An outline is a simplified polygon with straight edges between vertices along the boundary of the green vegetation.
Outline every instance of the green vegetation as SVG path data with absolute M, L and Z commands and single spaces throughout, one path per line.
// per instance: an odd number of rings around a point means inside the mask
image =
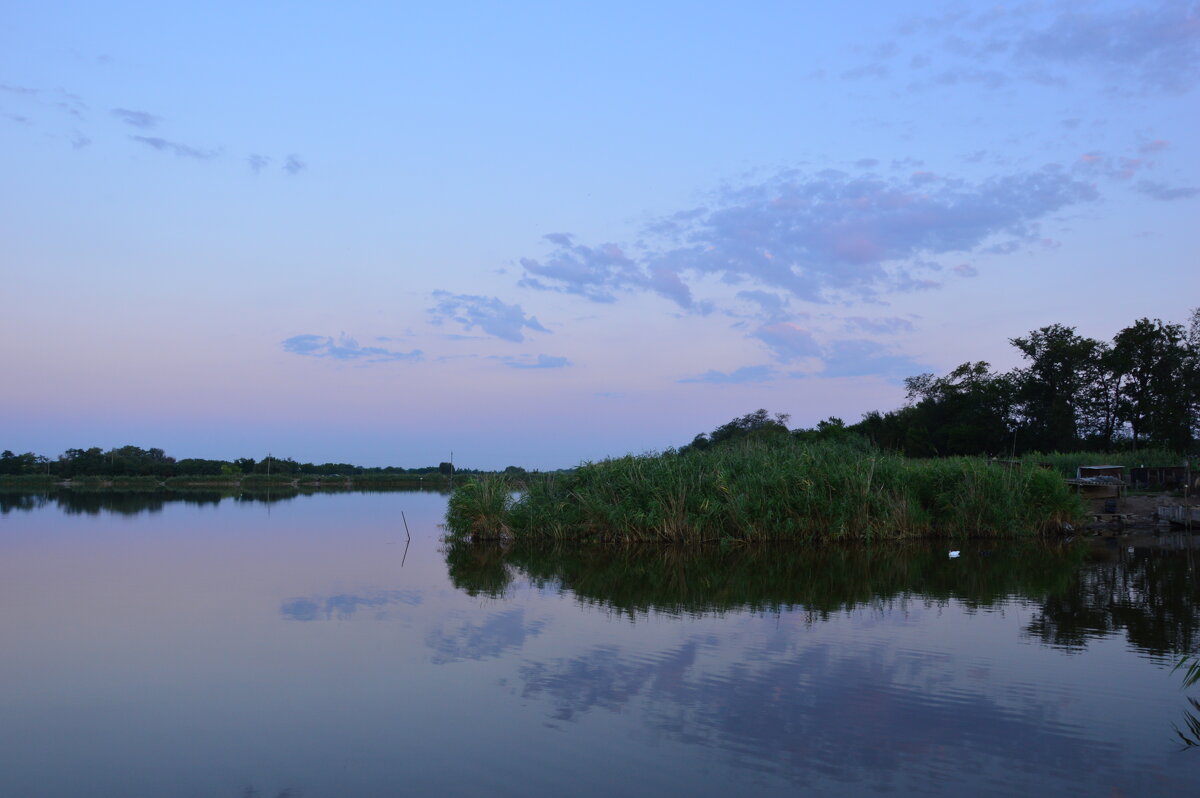
M 835 418 L 829 421 L 882 447 L 917 457 L 987 454 L 1012 457 L 1028 452 L 1123 451 L 1140 452 L 1150 448 L 1176 453 L 1172 466 L 1200 440 L 1200 307 L 1192 312 L 1188 326 L 1143 318 L 1118 332 L 1110 343 L 1081 336 L 1071 327 L 1055 323 L 1010 340 L 1026 360 L 1027 366 L 1005 373 L 993 372 L 987 362 L 967 362 L 941 377 L 928 373 L 906 378 L 907 405 L 895 411 L 867 413 L 859 423 L 847 426 Z
M 1161 466 L 1179 466 L 1184 459 L 1177 453 L 1162 449 L 1143 449 L 1138 451 L 1045 453 L 1037 452 L 1028 452 L 1019 458 L 1023 468 L 1036 468 L 1044 464 L 1050 466 L 1051 470 L 1063 477 L 1075 478 L 1078 466 L 1119 465 L 1129 469 L 1142 466 L 1156 467 Z
M 209 460 L 194 458 L 175 459 L 158 448 L 143 449 L 136 446 L 124 446 L 105 451 L 98 447 L 69 449 L 54 459 L 32 453 L 14 454 L 10 449 L 0 453 L 0 485 L 8 487 L 28 486 L 32 488 L 69 481 L 73 486 L 110 487 L 152 487 L 161 484 L 167 487 L 234 486 L 256 487 L 294 484 L 316 486 L 338 485 L 349 488 L 374 488 L 448 484 L 456 474 L 479 474 L 477 470 L 457 468 L 447 461 L 438 465 L 407 469 L 393 466 L 368 468 L 344 463 L 300 463 L 290 458 L 280 458 L 269 455 L 263 459 Z
M 503 475 L 477 477 L 458 488 L 450 499 L 446 524 L 452 537 L 651 542 L 867 540 L 937 536 L 947 537 L 1031 535 L 1055 530 L 1082 514 L 1082 506 L 1057 475 L 1041 469 L 1010 470 L 990 467 L 980 459 L 913 460 L 849 442 L 802 442 L 785 433 L 750 434 L 703 449 L 626 457 L 585 464 L 573 471 L 530 481 L 518 497 Z
M 1183 669 L 1184 673 L 1183 682 L 1183 687 L 1191 687 L 1200 681 L 1200 658 L 1194 657 L 1185 657 L 1179 661 L 1173 669 L 1174 672 Z
M 55 476 L 40 474 L 14 474 L 10 475 L 0 475 L 0 485 L 7 488 L 18 489 L 40 490 L 54 486 L 60 479 Z

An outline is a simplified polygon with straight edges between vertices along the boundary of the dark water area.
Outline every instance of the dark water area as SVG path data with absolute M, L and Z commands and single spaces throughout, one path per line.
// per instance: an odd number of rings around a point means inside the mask
M 98 492 L 0 497 L 0 796 L 152 796 L 627 795 L 1187 795 L 1200 793 L 1200 751 L 1188 746 L 1200 686 L 1186 690 L 1173 664 L 1200 649 L 1195 550 L 1187 537 L 1163 536 L 1152 545 L 965 544 L 954 559 L 942 544 L 822 548 L 567 548 L 448 544 L 441 541 L 445 496 L 432 492 L 325 493 L 267 496 Z

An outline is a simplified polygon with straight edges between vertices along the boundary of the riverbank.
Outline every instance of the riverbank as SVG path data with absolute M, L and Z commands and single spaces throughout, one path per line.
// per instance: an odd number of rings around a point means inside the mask
M 803 443 L 785 439 L 768 442 L 748 440 L 706 449 L 626 457 L 584 464 L 573 471 L 530 482 L 518 496 L 503 477 L 483 477 L 464 482 L 451 494 L 446 523 L 451 537 L 656 542 L 875 540 L 927 537 L 1020 537 L 1052 533 L 1083 518 L 1085 507 L 1057 474 L 1041 469 L 1003 469 L 976 458 L 915 460 L 856 445 L 837 443 Z

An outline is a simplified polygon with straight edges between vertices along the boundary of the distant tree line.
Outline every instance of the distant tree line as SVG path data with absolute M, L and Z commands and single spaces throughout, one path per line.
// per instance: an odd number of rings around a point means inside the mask
M 128 445 L 105 450 L 98 447 L 69 449 L 53 459 L 30 452 L 15 454 L 8 449 L 0 453 L 0 475 L 44 474 L 65 479 L 87 476 L 153 476 L 164 478 L 175 476 L 235 476 L 249 474 L 296 475 L 347 475 L 379 474 L 420 476 L 433 474 L 480 473 L 474 469 L 462 469 L 447 462 L 418 468 L 386 467 L 364 467 L 346 463 L 300 463 L 289 457 L 240 458 L 233 460 L 216 460 L 196 458 L 177 459 L 167 455 L 162 448 L 144 448 Z
M 1187 326 L 1144 318 L 1119 331 L 1110 342 L 1080 336 L 1074 328 L 1055 323 L 1010 340 L 1026 361 L 1024 366 L 1001 374 L 984 361 L 964 363 L 942 377 L 929 372 L 904 379 L 907 401 L 903 407 L 887 412 L 871 411 L 853 425 L 833 416 L 811 429 L 787 430 L 788 417 L 759 410 L 700 435 L 680 450 L 701 449 L 734 438 L 788 435 L 805 439 L 856 439 L 915 457 L 966 455 L 1018 455 L 1028 452 L 1118 451 L 1152 448 L 1194 454 L 1200 437 L 1200 308 L 1195 309 Z

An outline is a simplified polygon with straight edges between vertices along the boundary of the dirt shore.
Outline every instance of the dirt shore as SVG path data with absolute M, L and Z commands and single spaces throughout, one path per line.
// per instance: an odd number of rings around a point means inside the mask
M 1122 496 L 1116 499 L 1092 499 L 1084 501 L 1089 511 L 1082 531 L 1097 534 L 1138 534 L 1156 530 L 1167 530 L 1171 528 L 1169 522 L 1157 520 L 1156 508 L 1185 506 L 1185 498 L 1166 494 L 1136 494 Z M 1198 503 L 1197 497 L 1190 497 L 1190 504 L 1195 507 Z M 1115 509 L 1106 504 L 1115 500 Z

